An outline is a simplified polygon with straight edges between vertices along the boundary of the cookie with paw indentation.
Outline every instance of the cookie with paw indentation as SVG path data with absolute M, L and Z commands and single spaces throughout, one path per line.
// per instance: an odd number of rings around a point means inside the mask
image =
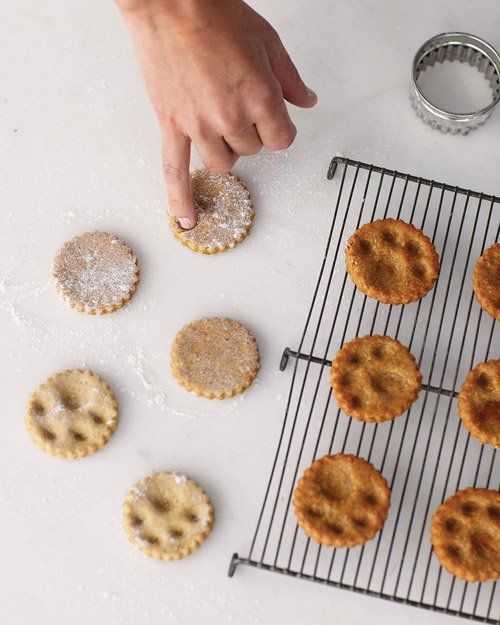
M 487 362 L 478 364 L 468 375 L 458 396 L 458 410 L 464 426 L 468 429 L 471 435 L 482 443 L 500 447 L 500 360 L 493 359 Z
M 346 269 L 359 290 L 371 297 L 381 302 L 395 305 L 406 304 L 420 299 L 433 287 L 439 272 L 439 257 L 434 246 L 426 235 L 413 225 L 400 220 L 387 218 L 363 225 L 349 238 L 346 253 Z
M 118 420 L 118 406 L 114 395 L 107 383 L 92 371 L 75 369 L 60 372 L 53 375 L 40 385 L 30 397 L 25 418 L 26 427 L 33 441 L 47 453 L 60 458 L 74 458 L 88 455 L 97 451 L 107 443 L 117 426 Z
M 452 574 L 469 582 L 483 582 L 490 579 L 497 580 L 500 576 L 500 495 L 497 491 L 480 488 L 467 488 L 456 493 L 439 506 L 432 518 L 430 530 L 433 548 L 442 565 Z
M 249 191 L 240 179 L 232 173 L 216 173 L 203 169 L 192 171 L 190 175 L 192 193 L 197 216 L 197 224 L 193 229 L 189 230 L 182 229 L 173 215 L 169 214 L 169 221 L 172 232 L 178 240 L 193 251 L 206 254 L 212 254 L 229 250 L 245 239 L 251 229 L 254 213 Z
M 485 251 L 479 259 L 475 267 L 473 275 L 473 288 L 477 298 L 482 308 L 491 316 L 496 320 L 500 322 L 500 243 L 495 243 Z
M 421 375 L 415 359 L 408 349 L 397 340 L 387 336 L 372 335 L 354 339 L 343 346 L 332 362 L 331 385 L 339 407 L 348 415 L 362 421 L 379 422 L 392 419 L 409 409 L 421 390 Z
M 351 547 L 362 544 L 374 537 L 386 520 L 390 503 L 390 490 L 385 479 L 373 465 L 365 460 L 352 455 L 337 454 L 325 456 L 315 461 L 300 478 L 294 493 L 293 503 L 298 523 L 309 537 L 316 542 L 326 546 Z
M 136 484 L 127 495 L 124 502 L 124 525 L 127 536 L 131 543 L 146 555 L 161 560 L 177 560 L 188 556 L 199 548 L 211 532 L 214 522 L 214 510 L 209 498 L 201 486 L 193 480 L 175 472 L 158 472 L 145 477 Z

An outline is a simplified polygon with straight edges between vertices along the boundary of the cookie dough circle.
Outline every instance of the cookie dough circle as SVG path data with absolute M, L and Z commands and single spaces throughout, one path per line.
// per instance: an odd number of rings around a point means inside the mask
M 406 411 L 417 398 L 421 387 L 421 375 L 415 359 L 408 349 L 397 340 L 387 336 L 371 335 L 356 338 L 342 347 L 332 363 L 331 378 L 331 385 L 339 407 L 348 415 L 362 421 L 377 422 L 390 420 Z
M 214 523 L 214 510 L 209 498 L 201 486 L 193 480 L 174 472 L 158 472 L 150 475 L 139 481 L 126 496 L 124 503 L 124 527 L 128 538 L 133 545 L 146 555 L 161 560 L 176 560 L 186 557 L 198 549 L 210 533 Z
M 30 397 L 25 417 L 26 426 L 33 442 L 46 452 L 54 456 L 67 459 L 89 455 L 97 451 L 107 443 L 117 426 L 118 420 L 118 406 L 114 395 L 107 383 L 92 371 L 75 369 L 60 372 L 53 375 L 40 385 Z
M 343 547 L 351 547 L 362 544 L 374 537 L 386 520 L 390 503 L 390 490 L 385 479 L 372 464 L 361 458 L 351 455 L 338 454 L 325 456 L 312 464 L 300 479 L 294 493 L 293 503 L 298 523 L 309 537 L 316 542 L 326 546 Z
M 485 363 L 479 363 L 468 375 L 458 396 L 458 410 L 464 426 L 468 429 L 471 435 L 482 443 L 500 447 L 500 360 L 493 359 Z
M 432 518 L 430 530 L 433 549 L 444 568 L 456 577 L 472 582 L 491 580 L 497 580 L 500 576 L 500 495 L 497 491 L 480 488 L 468 488 L 456 493 L 439 506 Z
M 484 310 L 497 321 L 500 321 L 500 243 L 495 243 L 485 251 L 478 261 L 474 270 L 473 279 L 473 288 L 479 303 Z
M 198 396 L 220 399 L 233 396 L 242 392 L 248 388 L 256 376 L 259 369 L 259 350 L 254 337 L 245 326 L 231 319 L 214 317 L 201 319 L 184 326 L 178 333 L 171 348 L 171 366 L 173 374 L 181 385 Z
M 191 186 L 197 214 L 197 225 L 191 230 L 183 230 L 171 213 L 169 217 L 169 222 L 174 236 L 186 246 L 192 250 L 200 253 L 213 254 L 231 249 L 245 238 L 251 229 L 254 213 L 249 191 L 238 177 L 230 173 L 214 173 L 203 169 L 191 171 Z
M 366 224 L 357 230 L 349 239 L 346 251 L 346 269 L 360 291 L 381 302 L 395 305 L 406 304 L 421 298 L 433 287 L 439 273 L 439 257 L 434 246 L 426 235 L 414 226 L 401 220 L 395 220 L 388 218 Z
M 127 245 L 115 236 L 104 232 L 95 231 L 81 234 L 66 242 L 55 256 L 52 268 L 52 274 L 57 292 L 61 294 L 68 304 L 80 312 L 92 315 L 116 312 L 129 301 L 136 290 L 139 280 L 139 270 L 137 257 Z

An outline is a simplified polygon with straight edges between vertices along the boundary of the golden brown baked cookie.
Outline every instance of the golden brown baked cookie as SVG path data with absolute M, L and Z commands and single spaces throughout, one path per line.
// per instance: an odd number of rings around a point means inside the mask
M 468 429 L 472 436 L 481 442 L 496 447 L 500 447 L 500 360 L 492 359 L 485 363 L 479 363 L 468 375 L 458 396 L 458 410 L 464 426 Z
M 415 359 L 408 349 L 397 340 L 386 336 L 372 335 L 354 339 L 341 348 L 332 363 L 331 378 L 331 385 L 339 406 L 347 415 L 363 421 L 378 422 L 392 419 L 406 411 L 417 398 L 421 387 L 421 375 Z
M 347 271 L 360 291 L 381 302 L 395 305 L 404 304 L 421 299 L 433 286 L 439 273 L 439 257 L 433 244 L 423 232 L 412 225 L 403 221 L 388 218 L 363 225 L 349 238 L 346 253 L 346 265 Z
M 95 231 L 81 234 L 66 242 L 55 256 L 52 268 L 52 274 L 56 289 L 70 306 L 79 311 L 90 315 L 112 313 L 122 308 L 131 298 L 137 288 L 139 280 L 139 269 L 137 257 L 127 245 L 115 236 L 104 232 Z
M 325 456 L 316 461 L 308 468 L 300 479 L 294 493 L 293 503 L 298 523 L 309 537 L 322 545 L 340 547 L 351 547 L 362 544 L 373 538 L 385 522 L 390 504 L 390 490 L 384 477 L 367 461 L 352 455 L 337 454 Z
M 251 333 L 241 324 L 228 318 L 214 318 L 200 319 L 184 326 L 177 334 L 171 349 L 171 367 L 174 375 L 185 388 L 199 396 L 220 399 L 233 396 L 246 390 L 255 378 L 259 369 L 259 353 L 257 344 Z
M 500 243 L 495 243 L 485 251 L 479 259 L 475 267 L 473 277 L 473 287 L 477 298 L 482 308 L 491 316 L 498 321 L 500 320 Z
M 197 214 L 197 224 L 192 230 L 183 230 L 171 213 L 169 217 L 169 222 L 174 236 L 186 246 L 199 253 L 212 254 L 230 249 L 243 240 L 248 234 L 251 228 L 254 214 L 249 192 L 241 180 L 232 173 L 212 173 L 205 169 L 191 171 L 191 186 Z
M 118 420 L 118 405 L 113 393 L 107 384 L 98 375 L 87 370 L 74 369 L 59 372 L 53 375 L 40 385 L 30 397 L 25 418 L 26 427 L 33 441 L 46 452 L 60 458 L 74 458 L 88 455 L 97 451 L 107 443 L 117 426 Z
M 210 533 L 214 523 L 214 511 L 208 496 L 199 484 L 183 475 L 171 472 L 158 472 L 145 477 L 136 484 L 127 495 L 124 502 L 124 524 L 126 533 L 131 543 L 146 555 L 161 560 L 177 560 L 185 557 L 198 549 Z
M 500 577 L 500 495 L 497 491 L 480 488 L 468 488 L 457 492 L 438 507 L 431 521 L 431 540 L 434 550 L 442 565 L 452 574 L 469 582 L 496 580 Z

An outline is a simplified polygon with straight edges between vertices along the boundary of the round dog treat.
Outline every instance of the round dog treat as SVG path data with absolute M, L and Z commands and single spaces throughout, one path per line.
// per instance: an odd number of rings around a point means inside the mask
M 339 407 L 348 415 L 362 421 L 375 422 L 390 420 L 406 411 L 417 398 L 421 387 L 421 375 L 415 359 L 408 349 L 397 340 L 386 336 L 373 335 L 356 338 L 342 347 L 337 354 L 332 364 L 331 377 L 331 385 Z
M 473 286 L 478 302 L 485 311 L 496 320 L 500 321 L 500 243 L 495 243 L 485 251 L 478 261 L 474 270 L 473 279 Z
M 386 520 L 390 503 L 390 490 L 385 479 L 369 462 L 352 455 L 337 454 L 325 456 L 312 464 L 300 479 L 294 493 L 293 503 L 298 523 L 309 537 L 322 545 L 340 547 L 351 547 L 362 544 L 374 537 Z
M 464 426 L 468 429 L 471 435 L 482 443 L 500 447 L 500 360 L 493 360 L 478 364 L 468 375 L 458 396 L 458 410 Z
M 171 213 L 169 217 L 170 226 L 175 237 L 192 250 L 200 253 L 213 254 L 230 249 L 243 240 L 248 234 L 251 228 L 254 214 L 249 192 L 241 180 L 236 176 L 230 173 L 212 173 L 204 169 L 191 171 L 191 185 L 197 216 L 197 224 L 192 230 L 183 230 Z
M 77 310 L 92 315 L 116 312 L 129 301 L 136 290 L 139 280 L 139 270 L 137 257 L 125 243 L 114 236 L 107 233 L 95 231 L 79 235 L 66 242 L 58 252 L 53 262 L 52 273 L 56 289 L 69 304 Z
M 220 399 L 233 396 L 246 390 L 255 378 L 259 369 L 259 353 L 257 344 L 251 333 L 241 324 L 229 318 L 203 318 L 184 326 L 178 333 L 171 348 L 171 367 L 174 375 L 185 388 L 199 396 Z
M 108 385 L 97 375 L 91 371 L 74 369 L 60 372 L 53 375 L 40 385 L 30 397 L 25 418 L 26 427 L 33 441 L 46 452 L 60 458 L 74 458 L 88 455 L 97 451 L 107 443 L 117 426 L 118 420 L 118 406 L 114 395 Z
M 158 472 L 150 475 L 139 481 L 126 496 L 124 503 L 124 524 L 126 533 L 131 543 L 146 555 L 161 560 L 176 560 L 184 558 L 198 549 L 210 533 L 214 523 L 214 511 L 208 496 L 200 485 L 183 475 L 171 472 Z
M 433 548 L 442 565 L 449 572 L 459 578 L 472 582 L 498 579 L 500 575 L 500 495 L 497 491 L 480 488 L 469 488 L 457 492 L 438 507 L 432 519 L 430 529 Z
M 360 291 L 381 302 L 395 305 L 404 304 L 421 299 L 433 286 L 439 273 L 439 257 L 433 244 L 419 229 L 401 220 L 394 220 L 389 218 L 366 224 L 360 228 L 350 237 L 346 251 L 346 269 Z

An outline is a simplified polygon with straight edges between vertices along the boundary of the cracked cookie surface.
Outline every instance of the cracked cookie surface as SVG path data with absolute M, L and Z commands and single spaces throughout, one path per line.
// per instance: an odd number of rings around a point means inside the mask
M 452 574 L 469 582 L 485 581 L 489 579 L 496 580 L 500 577 L 500 495 L 497 491 L 480 488 L 468 488 L 457 492 L 438 507 L 432 518 L 430 531 L 433 548 L 442 565 Z
M 385 479 L 373 465 L 365 460 L 353 455 L 337 454 L 325 456 L 317 460 L 307 469 L 299 480 L 294 493 L 293 504 L 298 523 L 309 537 L 316 542 L 326 546 L 349 547 L 362 544 L 374 537 L 383 525 L 387 516 L 390 503 L 390 490 Z
M 60 372 L 53 375 L 40 385 L 30 397 L 25 417 L 26 426 L 33 442 L 49 454 L 61 458 L 74 458 L 88 455 L 97 451 L 107 443 L 117 426 L 118 420 L 118 405 L 113 393 L 107 384 L 96 374 L 90 371 L 74 369 Z
M 464 426 L 468 429 L 471 435 L 482 443 L 500 447 L 500 360 L 491 359 L 487 362 L 478 364 L 468 375 L 458 396 L 458 410 Z
M 360 420 L 378 422 L 392 419 L 406 411 L 417 398 L 421 387 L 421 375 L 415 359 L 408 349 L 397 340 L 387 336 L 370 335 L 356 338 L 343 346 L 332 362 L 331 385 L 339 407 L 348 415 Z
M 249 191 L 238 177 L 230 173 L 212 173 L 205 169 L 191 171 L 191 187 L 197 215 L 197 224 L 192 230 L 183 230 L 171 213 L 169 217 L 169 221 L 172 232 L 179 241 L 192 250 L 200 253 L 209 254 L 226 251 L 232 248 L 246 237 L 251 229 L 254 212 Z
M 174 472 L 156 472 L 142 479 L 128 493 L 124 502 L 124 525 L 127 536 L 131 543 L 146 555 L 161 560 L 176 560 L 184 558 L 198 549 L 210 533 L 214 523 L 214 510 L 208 496 L 200 485 L 192 479 Z
M 421 298 L 433 287 L 439 273 L 439 257 L 434 246 L 426 235 L 414 226 L 401 220 L 387 218 L 363 225 L 349 238 L 346 253 L 346 269 L 359 290 L 371 297 L 381 302 L 395 305 L 406 304 Z

